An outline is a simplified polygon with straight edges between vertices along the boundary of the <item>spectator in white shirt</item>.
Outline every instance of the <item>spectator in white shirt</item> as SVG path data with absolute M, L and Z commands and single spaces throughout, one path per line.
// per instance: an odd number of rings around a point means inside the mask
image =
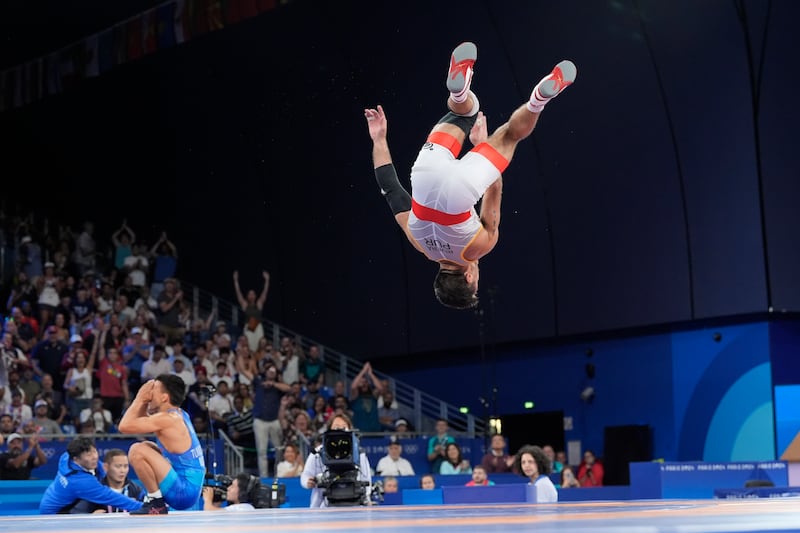
M 214 384 L 215 387 L 218 387 L 219 382 L 224 379 L 228 381 L 229 386 L 233 384 L 233 379 L 229 371 L 227 362 L 225 361 L 219 360 L 216 365 L 216 373 L 209 376 L 210 381 Z
M 223 378 L 218 381 L 216 393 L 209 399 L 208 408 L 209 414 L 216 426 L 224 429 L 227 427 L 226 416 L 234 410 L 233 403 L 233 397 L 230 393 L 230 384 L 228 378 Z
M 160 345 L 154 345 L 153 351 L 149 360 L 143 363 L 141 371 L 141 376 L 142 384 L 162 374 L 171 374 L 174 369 L 172 365 L 166 357 L 166 352 L 164 346 Z
M 411 476 L 415 475 L 413 467 L 410 462 L 401 456 L 402 452 L 402 445 L 400 441 L 393 437 L 387 451 L 387 455 L 380 459 L 376 467 L 376 474 L 383 476 Z
M 140 288 L 146 286 L 147 282 L 146 277 L 149 266 L 149 262 L 145 254 L 147 250 L 145 245 L 140 245 L 133 244 L 133 254 L 124 259 L 124 267 L 127 271 L 131 279 L 133 286 Z
M 174 374 L 180 377 L 184 381 L 187 395 L 189 390 L 189 389 L 196 381 L 196 375 L 190 364 L 187 368 L 184 357 L 178 357 L 173 361 Z
M 103 401 L 101 397 L 95 396 L 92 400 L 91 407 L 82 410 L 79 415 L 81 425 L 90 422 L 93 426 L 95 433 L 108 433 L 113 424 L 111 412 L 103 407 Z

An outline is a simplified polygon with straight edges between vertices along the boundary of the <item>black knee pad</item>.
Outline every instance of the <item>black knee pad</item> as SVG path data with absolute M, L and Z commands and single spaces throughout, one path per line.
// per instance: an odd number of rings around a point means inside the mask
M 438 124 L 445 123 L 453 124 L 461 129 L 464 133 L 467 138 L 477 118 L 477 113 L 471 116 L 458 115 L 452 112 L 449 112 L 437 122 Z

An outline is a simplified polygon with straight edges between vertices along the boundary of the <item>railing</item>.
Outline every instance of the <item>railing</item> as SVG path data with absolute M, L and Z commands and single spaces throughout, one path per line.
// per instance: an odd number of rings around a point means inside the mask
M 464 414 L 458 408 L 378 370 L 373 370 L 378 378 L 388 380 L 394 392 L 398 403 L 402 406 L 401 415 L 409 418 L 417 432 L 431 432 L 436 419 L 441 418 L 447 420 L 453 433 L 470 437 L 483 436 L 486 431 L 486 424 L 484 420 L 468 413 Z M 305 351 L 313 344 L 319 346 L 322 358 L 328 372 L 348 385 L 363 367 L 363 362 L 356 360 L 274 322 L 264 319 L 263 324 L 265 335 L 272 340 L 277 348 L 282 336 L 298 340 Z M 192 295 L 193 316 L 198 317 L 214 311 L 218 320 L 225 320 L 232 335 L 241 331 L 242 312 L 238 305 L 218 297 L 186 282 L 181 281 L 183 293 Z
M 223 443 L 224 469 L 224 473 L 231 475 L 231 473 L 245 472 L 243 448 L 235 444 L 222 429 L 217 431 Z

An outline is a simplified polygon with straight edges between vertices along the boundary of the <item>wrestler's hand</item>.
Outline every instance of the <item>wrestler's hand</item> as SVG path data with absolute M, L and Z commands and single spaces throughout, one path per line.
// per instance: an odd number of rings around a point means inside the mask
M 486 141 L 488 137 L 488 127 L 486 118 L 482 111 L 479 110 L 476 121 L 470 132 L 469 139 L 473 146 L 476 146 L 481 143 Z
M 370 137 L 374 142 L 378 141 L 382 141 L 386 139 L 388 124 L 384 111 L 381 105 L 377 105 L 377 109 L 365 109 L 364 113 L 366 118 Z
M 143 403 L 149 403 L 152 399 L 154 391 L 155 380 L 149 380 L 139 388 L 138 393 L 137 391 L 136 399 Z

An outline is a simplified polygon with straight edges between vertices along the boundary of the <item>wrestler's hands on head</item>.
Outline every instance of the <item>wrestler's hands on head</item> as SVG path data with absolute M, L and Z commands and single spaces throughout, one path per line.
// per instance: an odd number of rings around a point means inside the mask
M 470 132 L 469 139 L 473 146 L 476 146 L 481 143 L 486 141 L 488 138 L 488 127 L 486 118 L 482 111 L 479 111 L 475 122 Z
M 378 105 L 376 109 L 365 109 L 364 113 L 366 118 L 370 137 L 374 141 L 385 140 L 387 134 L 388 124 L 384 111 L 381 105 Z
M 154 393 L 155 380 L 149 380 L 139 388 L 138 392 L 135 398 L 141 402 L 147 403 L 151 401 Z

